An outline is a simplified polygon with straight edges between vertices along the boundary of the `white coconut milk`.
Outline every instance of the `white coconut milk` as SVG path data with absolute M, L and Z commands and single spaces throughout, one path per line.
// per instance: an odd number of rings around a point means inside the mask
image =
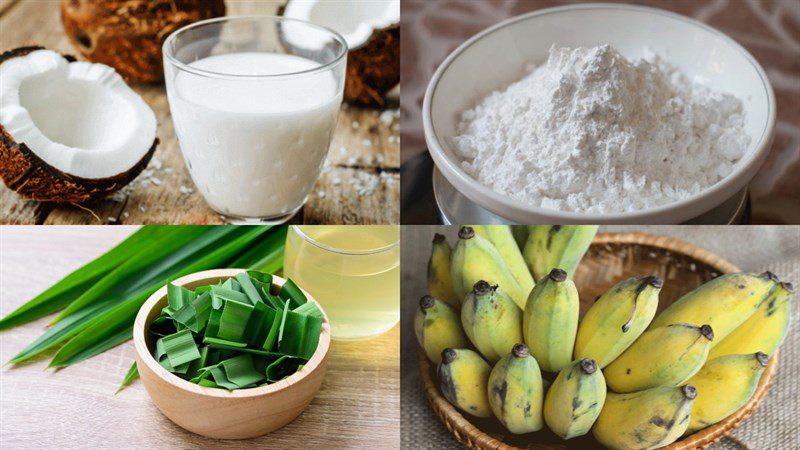
M 170 107 L 181 149 L 194 182 L 210 206 L 221 213 L 242 218 L 261 218 L 281 216 L 292 212 L 301 206 L 318 177 L 325 159 L 341 102 L 341 89 L 330 71 L 289 76 L 252 78 L 216 77 L 180 71 L 176 76 L 169 94 Z M 233 53 L 208 57 L 191 63 L 190 67 L 218 73 L 241 75 L 262 75 L 295 73 L 320 67 L 317 62 L 297 56 L 268 53 Z

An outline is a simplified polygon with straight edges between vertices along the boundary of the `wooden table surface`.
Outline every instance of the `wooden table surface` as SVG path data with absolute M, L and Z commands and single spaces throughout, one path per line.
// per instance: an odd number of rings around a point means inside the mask
M 0 368 L 0 448 L 196 448 L 200 447 L 335 448 L 398 448 L 400 428 L 399 326 L 385 334 L 371 340 L 356 342 L 333 342 L 326 377 L 320 392 L 305 412 L 289 425 L 267 436 L 247 441 L 224 441 L 208 439 L 185 431 L 172 423 L 154 407 L 139 379 L 115 396 L 114 392 L 134 359 L 133 345 L 130 341 L 93 358 L 58 372 L 44 369 L 50 359 L 44 358 L 16 367 L 7 366 Z M 67 274 L 107 250 L 133 231 L 134 227 L 4 227 L 0 231 L 0 315 L 5 315 Z M 43 332 L 47 322 L 45 318 L 0 333 L 0 361 L 4 363 Z
M 304 208 L 293 221 L 306 223 L 399 223 L 400 214 L 399 185 L 400 146 L 398 100 L 389 98 L 386 110 L 365 109 L 344 105 L 339 116 L 339 120 L 323 173 L 313 189 Z M 57 207 L 25 200 L 0 183 L 0 223 L 23 224 L 67 224 L 222 223 L 221 217 L 207 206 L 188 174 L 175 136 L 164 87 L 160 85 L 131 85 L 154 110 L 158 123 L 158 136 L 161 141 L 149 166 L 122 193 L 84 209 L 73 207 Z M 37 44 L 62 53 L 77 54 L 64 33 L 60 18 L 58 0 L 0 0 L 0 51 L 27 45 Z M 227 15 L 258 14 L 273 14 L 281 2 L 273 0 L 251 1 L 227 0 Z

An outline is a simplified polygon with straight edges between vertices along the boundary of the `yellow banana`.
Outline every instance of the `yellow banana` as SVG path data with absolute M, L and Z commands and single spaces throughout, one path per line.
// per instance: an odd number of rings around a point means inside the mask
M 493 286 L 486 282 L 481 280 L 474 285 L 473 290 L 467 295 L 461 310 L 461 323 L 469 339 L 486 359 L 493 363 L 497 361 L 504 355 L 510 353 L 515 344 L 522 341 L 522 312 L 512 300 Z
M 695 375 L 688 382 L 698 389 L 699 395 L 692 409 L 691 421 L 685 434 L 690 434 L 720 421 L 736 411 L 751 398 L 766 367 L 769 358 L 765 353 L 758 352 L 753 354 L 727 355 L 711 360 Z
M 679 386 L 699 371 L 705 362 L 714 336 L 712 329 L 709 325 L 696 326 L 687 324 L 672 324 L 645 331 L 631 346 L 604 369 L 606 381 L 610 389 L 619 393 L 628 393 L 661 386 Z
M 690 385 L 678 387 L 659 387 L 633 393 L 623 394 L 608 393 L 604 406 L 593 428 L 593 434 L 600 443 L 608 448 L 617 450 L 652 449 L 667 445 L 678 439 L 684 432 L 688 425 L 693 402 L 699 391 Z
M 544 407 L 544 418 L 549 428 L 555 433 L 564 439 L 568 439 L 588 433 L 600 414 L 606 398 L 606 386 L 603 374 L 598 368 L 594 360 L 588 359 L 577 360 L 564 368 L 559 374 L 547 392 Z
M 418 341 L 430 361 L 437 364 L 441 361 L 441 352 L 446 348 L 464 348 L 469 346 L 469 342 L 462 329 L 459 315 L 452 307 L 445 303 L 428 295 L 421 297 L 420 305 L 415 314 L 414 327 Z
M 513 348 L 511 353 L 498 361 L 490 373 L 488 384 L 488 393 L 489 403 L 495 415 L 510 432 L 517 434 L 522 434 L 537 431 L 543 428 L 542 408 L 543 400 L 543 387 L 540 369 L 535 358 L 530 356 L 527 347 L 523 344 L 516 344 Z
M 511 225 L 510 227 L 515 240 L 521 252 L 523 250 L 528 237 L 528 226 L 524 225 Z
M 523 334 L 525 342 L 543 370 L 556 373 L 571 363 L 578 324 L 579 312 L 579 298 L 577 290 L 573 282 L 567 278 L 566 272 L 557 268 L 551 271 L 549 275 L 539 281 L 529 296 L 523 316 Z
M 702 285 L 686 294 L 659 314 L 651 324 L 651 328 L 663 326 L 671 323 L 710 324 L 714 331 L 718 342 L 725 339 L 735 329 L 751 317 L 778 283 L 777 277 L 769 271 L 759 275 L 748 273 L 737 273 L 720 276 Z M 712 348 L 716 345 L 712 341 Z
M 535 225 L 529 227 L 529 234 L 523 252 L 524 259 L 537 280 L 544 277 L 554 268 L 560 268 L 566 271 L 570 278 L 574 277 L 574 272 L 590 245 L 599 227 L 595 225 Z
M 491 417 L 492 411 L 488 400 L 487 389 L 489 376 L 491 368 L 481 356 L 469 349 L 448 349 L 443 350 L 441 357 L 441 362 L 438 367 L 442 393 L 449 402 L 463 411 L 477 417 Z
M 506 265 L 525 294 L 528 295 L 533 288 L 535 283 L 512 233 L 511 228 L 507 225 L 479 225 L 472 227 L 477 234 L 488 239 L 495 247 L 503 259 Z
M 791 309 L 791 300 L 793 293 L 793 287 L 791 283 L 780 283 L 754 314 L 725 338 L 714 346 L 709 354 L 709 360 L 722 356 L 732 354 L 746 354 L 761 351 L 769 356 L 773 355 L 775 351 L 781 344 L 789 328 Z
M 506 265 L 501 255 L 490 241 L 476 234 L 472 227 L 462 227 L 459 232 L 459 241 L 453 254 L 451 264 L 452 283 L 454 292 L 462 300 L 478 280 L 485 280 L 491 284 L 496 285 L 518 305 L 523 310 L 529 292 L 523 290 Z
M 427 270 L 428 291 L 433 297 L 446 302 L 457 309 L 460 309 L 461 298 L 457 297 L 452 287 L 451 264 L 451 249 L 444 236 L 440 234 L 436 233 L 433 239 L 431 256 L 428 263 Z
M 600 297 L 589 309 L 578 326 L 575 347 L 575 359 L 593 358 L 600 368 L 604 368 L 626 350 L 645 330 L 655 314 L 658 303 L 658 295 L 664 283 L 656 275 L 637 279 L 631 278 L 618 283 Z

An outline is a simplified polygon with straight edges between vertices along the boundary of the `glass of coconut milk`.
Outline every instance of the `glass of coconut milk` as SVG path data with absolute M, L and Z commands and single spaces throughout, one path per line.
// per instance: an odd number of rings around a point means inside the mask
M 231 223 L 282 223 L 292 217 L 304 204 L 322 169 L 336 124 L 342 98 L 348 48 L 343 38 L 332 30 L 303 21 L 268 16 L 218 18 L 195 23 L 180 29 L 169 36 L 163 46 L 165 78 L 172 119 L 186 165 L 196 186 L 210 207 Z

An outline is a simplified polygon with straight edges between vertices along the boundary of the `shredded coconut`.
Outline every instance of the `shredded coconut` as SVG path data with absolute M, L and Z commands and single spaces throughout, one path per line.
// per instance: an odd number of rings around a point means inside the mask
M 504 90 L 492 93 L 473 109 L 464 112 L 453 142 L 465 170 L 483 184 L 502 194 L 539 207 L 568 211 L 600 213 L 634 211 L 671 203 L 700 192 L 728 175 L 744 154 L 750 141 L 743 129 L 744 118 L 741 100 L 729 94 L 713 91 L 699 82 L 690 79 L 655 54 L 632 62 L 607 45 L 591 48 L 552 47 L 547 62 Z

